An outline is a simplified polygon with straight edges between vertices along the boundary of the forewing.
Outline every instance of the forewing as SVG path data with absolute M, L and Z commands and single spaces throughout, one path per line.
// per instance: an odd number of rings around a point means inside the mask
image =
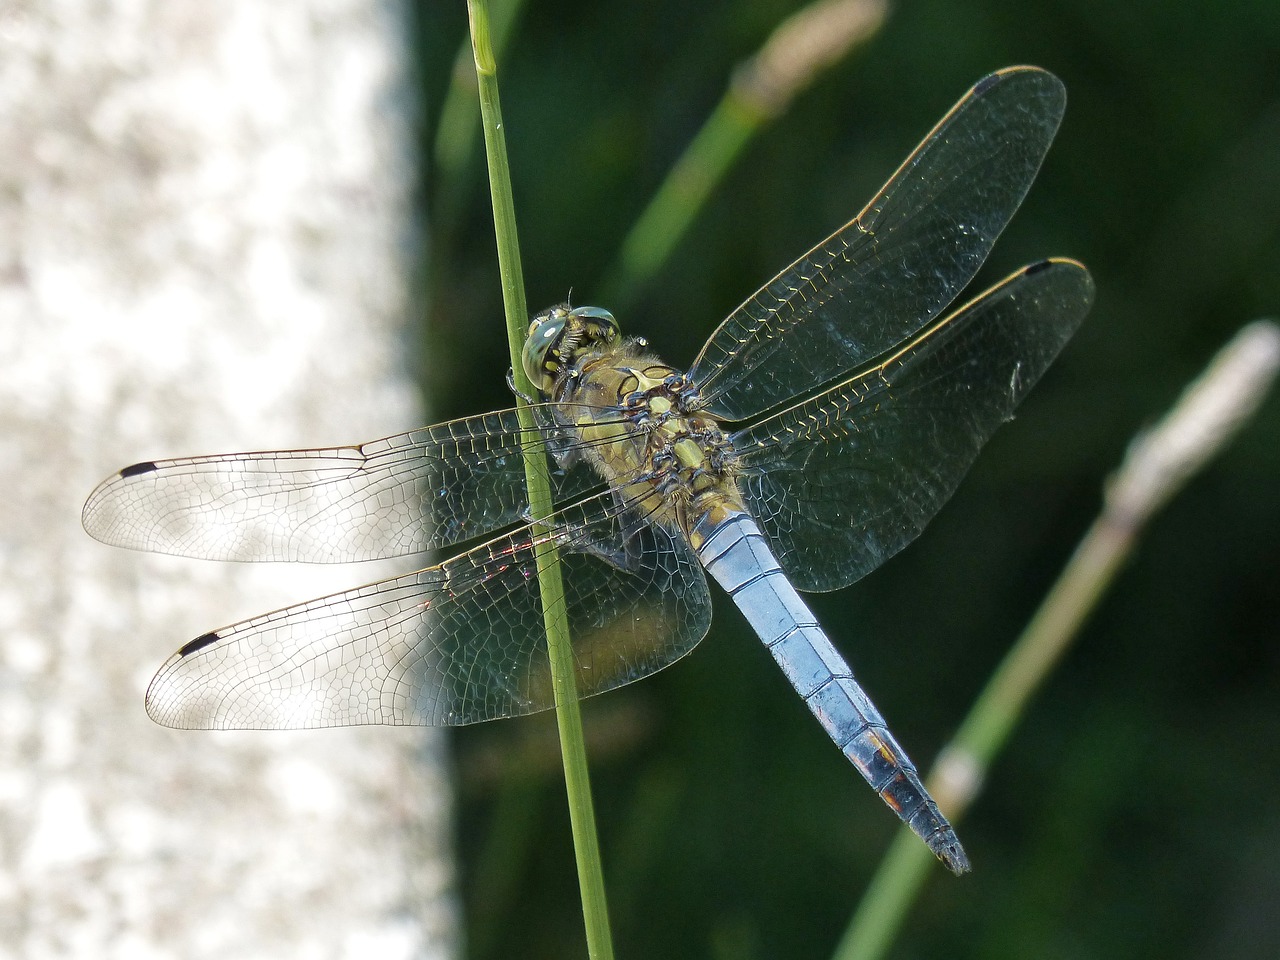
M 733 312 L 712 335 L 690 372 L 710 411 L 730 420 L 743 420 L 835 378 L 885 352 L 932 321 L 972 278 L 1026 194 L 1057 129 L 1065 106 L 1065 90 L 1055 76 L 1037 68 L 1015 66 L 982 79 L 936 126 L 859 216 L 796 261 Z
M 1023 269 L 945 318 L 884 361 L 812 399 L 761 421 L 731 438 L 742 459 L 739 486 L 748 507 L 777 546 L 778 559 L 797 588 L 813 591 L 834 590 L 858 580 L 913 540 L 954 491 L 990 435 L 1007 420 L 1080 324 L 1092 301 L 1093 285 L 1085 268 L 1072 260 L 1049 260 Z
M 160 668 L 147 693 L 147 713 L 160 724 L 184 728 L 304 728 L 366 724 L 457 725 L 545 710 L 553 703 L 534 553 L 537 538 L 527 526 L 432 568 L 270 613 L 205 635 L 186 645 Z M 601 494 L 552 517 L 559 552 L 565 595 L 563 607 L 573 645 L 579 696 L 591 696 L 651 674 L 687 653 L 710 626 L 710 607 L 705 578 L 682 533 L 638 522 L 611 494 Z
M 482 536 L 523 520 L 527 497 L 521 447 L 526 436 L 513 409 L 453 421 L 360 445 L 324 449 L 241 453 L 138 463 L 119 472 L 96 487 L 83 508 L 82 521 L 87 533 L 106 543 L 135 549 L 215 560 L 341 562 L 407 555 Z M 553 493 L 559 502 L 584 494 L 599 482 L 587 468 L 566 471 L 551 462 Z M 550 411 L 540 404 L 543 423 L 550 424 Z

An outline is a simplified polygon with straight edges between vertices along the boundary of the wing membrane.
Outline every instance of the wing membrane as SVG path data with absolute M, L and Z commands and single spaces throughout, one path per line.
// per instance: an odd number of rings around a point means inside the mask
M 208 729 L 304 728 L 364 724 L 458 725 L 540 711 L 553 705 L 534 555 L 538 538 L 527 526 L 433 567 L 254 618 L 193 640 L 167 661 L 149 686 L 146 709 L 153 719 L 167 726 Z M 574 647 L 579 695 L 588 697 L 651 674 L 686 654 L 706 633 L 710 620 L 709 596 L 698 562 L 681 533 L 640 522 L 608 492 L 589 499 L 553 517 L 559 550 L 565 589 L 565 612 Z
M 709 410 L 732 421 L 743 419 L 787 401 L 803 387 L 825 383 L 885 352 L 932 321 L 973 277 L 1025 195 L 1057 130 L 1065 105 L 1065 90 L 1056 77 L 1036 67 L 1003 69 L 979 82 L 937 125 L 860 215 L 787 268 L 732 313 L 712 335 L 690 372 Z
M 407 555 L 482 536 L 522 520 L 527 498 L 521 447 L 525 435 L 513 409 L 462 419 L 355 446 L 208 456 L 135 464 L 103 482 L 90 496 L 81 515 L 85 530 L 100 541 L 129 548 L 214 560 L 344 562 Z M 551 463 L 553 494 L 560 502 L 586 493 L 600 482 L 586 467 L 565 471 Z M 551 423 L 549 407 L 539 404 L 544 422 Z
M 1022 269 L 938 323 L 884 361 L 812 399 L 766 419 L 732 437 L 743 467 L 739 485 L 749 508 L 778 547 L 777 556 L 793 583 L 802 590 L 823 591 L 844 587 L 862 577 L 914 539 L 954 491 L 990 434 L 1007 419 L 1080 324 L 1092 300 L 1093 284 L 1084 268 L 1071 260 L 1050 260 Z

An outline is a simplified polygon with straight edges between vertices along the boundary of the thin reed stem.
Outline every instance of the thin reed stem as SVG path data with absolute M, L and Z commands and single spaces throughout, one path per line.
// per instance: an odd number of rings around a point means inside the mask
M 535 556 L 547 641 L 589 956 L 595 960 L 611 960 L 613 953 L 578 698 L 575 686 L 574 659 L 566 616 L 565 598 L 555 544 L 548 528 L 538 523 L 550 515 L 552 506 L 545 451 L 530 410 L 522 400 L 519 405 L 530 506 L 537 541 Z M 528 319 L 498 88 L 496 64 L 491 44 L 490 22 L 486 0 L 467 0 L 492 198 L 496 237 L 513 373 L 517 389 L 528 396 L 535 390 L 524 374 L 521 355 Z

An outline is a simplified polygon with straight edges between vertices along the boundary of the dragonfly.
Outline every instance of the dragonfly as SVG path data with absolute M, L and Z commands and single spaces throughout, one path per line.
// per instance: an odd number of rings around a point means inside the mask
M 268 613 L 203 634 L 182 646 L 158 671 L 145 696 L 153 720 L 178 728 L 305 728 L 363 724 L 459 725 L 527 714 L 554 706 L 535 554 L 553 549 L 564 588 L 553 612 L 570 630 L 578 696 L 596 695 L 654 673 L 689 653 L 711 627 L 708 573 L 730 596 L 829 737 L 896 814 L 958 875 L 971 866 L 959 839 L 880 713 L 799 593 L 848 587 L 911 542 L 954 491 L 990 434 L 1007 419 L 1077 329 L 1092 302 L 1093 282 L 1081 264 L 1061 257 L 1033 263 L 944 314 L 976 273 L 1030 187 L 1061 121 L 1066 95 L 1059 79 L 1039 68 L 1014 66 L 980 80 L 933 129 L 862 212 L 773 278 L 722 321 L 687 372 L 666 365 L 601 307 L 559 305 L 532 318 L 521 362 L 535 388 L 528 429 L 512 407 L 357 445 L 146 461 L 121 469 L 91 493 L 81 518 L 89 535 L 112 545 L 214 560 L 345 562 L 470 548 L 414 572 Z M 531 438 L 544 445 L 555 512 L 535 522 L 530 514 L 524 459 Z

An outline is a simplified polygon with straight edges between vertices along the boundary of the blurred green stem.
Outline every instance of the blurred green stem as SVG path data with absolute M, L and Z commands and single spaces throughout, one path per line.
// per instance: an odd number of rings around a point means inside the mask
M 613 954 L 578 699 L 575 688 L 573 652 L 568 631 L 565 602 L 553 534 L 538 522 L 550 515 L 552 506 L 545 454 L 534 419 L 523 401 L 519 405 L 521 428 L 527 439 L 524 450 L 531 513 L 537 539 L 535 555 L 550 662 L 589 956 L 609 960 Z M 528 318 L 520 261 L 509 170 L 499 100 L 495 58 L 491 47 L 490 22 L 486 0 L 467 0 L 491 190 L 495 227 L 513 374 L 518 391 L 531 396 L 534 391 L 524 372 L 520 357 Z
M 478 144 L 476 135 L 477 85 L 472 52 L 465 43 L 457 52 L 450 84 L 442 104 L 433 142 L 434 176 L 433 197 L 437 200 L 431 216 L 436 230 L 451 233 L 460 216 L 470 189 L 474 155 Z M 493 4 L 490 27 L 491 43 L 495 58 L 500 58 L 523 9 L 523 0 L 501 0 Z
M 945 748 L 926 784 L 946 816 L 957 823 L 975 798 L 994 757 L 1004 745 L 1032 695 L 1060 658 L 1127 558 L 1146 521 L 1199 469 L 1227 444 L 1265 396 L 1280 363 L 1280 329 L 1267 320 L 1246 326 L 1220 353 L 1160 424 L 1136 438 L 1119 470 L 1107 484 L 1102 511 L 1081 542 L 1054 587 L 988 683 L 950 745 Z M 932 854 L 905 828 L 896 837 L 863 898 L 834 956 L 840 960 L 871 960 L 882 957 L 898 931 L 933 862 Z
M 599 299 L 620 314 L 629 308 L 643 284 L 657 272 L 703 206 L 708 196 L 760 125 L 763 118 L 747 105 L 739 102 L 731 90 L 722 100 L 670 172 L 625 238 L 615 262 L 607 272 Z
M 944 749 L 926 785 L 953 824 L 958 823 L 970 804 L 993 757 L 1003 745 L 1032 693 L 1062 655 L 1078 628 L 1129 553 L 1135 530 L 1118 525 L 1106 512 L 1096 520 L 1036 615 L 997 669 L 952 742 Z M 868 888 L 835 955 L 840 960 L 868 960 L 883 956 L 896 934 L 935 859 L 929 850 L 910 831 L 899 832 Z
M 616 260 L 607 271 L 598 300 L 617 312 L 626 311 L 644 285 L 665 262 L 708 197 L 747 144 L 764 125 L 787 110 L 795 96 L 814 82 L 818 75 L 875 34 L 887 15 L 887 0 L 816 0 L 780 24 L 757 54 L 739 65 L 723 98 L 668 175 L 623 242 Z

